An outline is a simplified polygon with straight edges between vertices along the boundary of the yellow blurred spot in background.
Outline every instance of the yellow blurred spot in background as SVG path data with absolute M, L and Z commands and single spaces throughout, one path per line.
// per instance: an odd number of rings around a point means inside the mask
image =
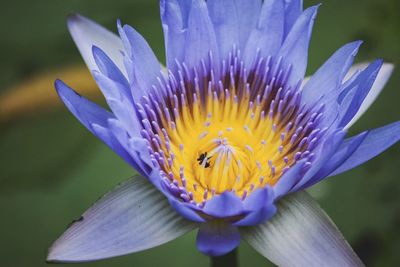
M 75 89 L 81 94 L 87 97 L 100 97 L 101 94 L 90 73 L 84 65 L 76 65 L 62 68 L 57 68 L 57 71 L 49 71 L 42 73 L 40 73 L 19 83 L 4 91 L 0 96 L 0 122 L 8 121 L 14 119 L 41 112 L 50 111 L 62 106 L 61 102 L 58 98 L 57 94 L 54 88 L 54 83 L 55 79 L 60 79 L 66 81 L 68 85 Z

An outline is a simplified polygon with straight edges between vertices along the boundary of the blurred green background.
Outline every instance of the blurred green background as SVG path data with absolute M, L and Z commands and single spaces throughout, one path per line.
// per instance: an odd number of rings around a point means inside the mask
M 37 112 L 0 123 L 0 266 L 45 266 L 46 249 L 63 232 L 70 221 L 77 217 L 101 195 L 119 182 L 132 175 L 133 170 L 104 145 L 92 136 L 63 107 L 47 112 Z M 138 29 L 147 39 L 160 58 L 164 57 L 162 33 L 158 13 L 158 2 L 154 0 L 122 0 L 116 1 L 96 0 L 46 0 L 36 1 L 21 0 L 4 2 L 0 11 L 1 58 L 0 63 L 0 96 L 9 87 L 37 74 L 58 69 L 71 64 L 84 64 L 67 31 L 65 22 L 68 12 L 79 12 L 99 22 L 109 28 L 115 29 L 117 17 Z M 377 158 L 354 170 L 319 184 L 310 191 L 318 200 L 368 266 L 400 266 L 400 146 L 396 145 Z M 400 2 L 396 0 L 328 0 L 323 2 L 315 27 L 310 53 L 309 73 L 313 72 L 332 53 L 343 44 L 358 39 L 366 40 L 356 61 L 371 60 L 380 57 L 400 65 Z M 209 260 L 196 250 L 194 242 L 195 234 L 191 233 L 172 242 L 151 250 L 131 255 L 77 266 L 207 266 Z M 377 127 L 400 119 L 400 71 L 398 67 L 385 90 L 367 113 L 352 129 L 352 133 L 357 133 L 365 129 Z M 242 266 L 273 266 L 245 244 L 240 247 L 240 261 Z M 53 89 L 51 80 L 43 91 L 45 95 Z M 305 1 L 306 7 L 318 1 Z

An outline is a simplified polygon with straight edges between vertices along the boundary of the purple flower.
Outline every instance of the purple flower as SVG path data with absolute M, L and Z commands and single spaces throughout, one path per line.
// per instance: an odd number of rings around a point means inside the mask
M 208 0 L 162 0 L 160 4 L 165 41 L 167 69 L 163 68 L 142 36 L 131 27 L 118 22 L 119 37 L 82 16 L 74 15 L 69 18 L 68 25 L 73 38 L 105 97 L 111 111 L 106 110 L 81 96 L 58 79 L 55 84 L 59 96 L 78 120 L 140 173 L 106 195 L 69 228 L 50 250 L 48 259 L 52 261 L 85 261 L 117 256 L 150 248 L 167 242 L 198 227 L 197 246 L 202 253 L 214 256 L 222 255 L 236 248 L 242 238 L 274 263 L 285 266 L 360 265 L 360 261 L 327 216 L 303 190 L 326 178 L 351 169 L 374 157 L 398 141 L 400 137 L 400 122 L 347 138 L 347 130 L 372 104 L 391 74 L 393 66 L 378 60 L 366 65 L 351 68 L 361 42 L 357 41 L 343 46 L 310 78 L 304 78 L 307 65 L 309 41 L 318 5 L 302 11 L 302 0 Z

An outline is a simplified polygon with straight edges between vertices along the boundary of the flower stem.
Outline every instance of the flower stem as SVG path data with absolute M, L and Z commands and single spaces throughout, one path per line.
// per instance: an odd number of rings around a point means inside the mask
M 219 257 L 211 257 L 211 267 L 239 267 L 237 253 L 237 249 L 236 249 L 227 254 Z

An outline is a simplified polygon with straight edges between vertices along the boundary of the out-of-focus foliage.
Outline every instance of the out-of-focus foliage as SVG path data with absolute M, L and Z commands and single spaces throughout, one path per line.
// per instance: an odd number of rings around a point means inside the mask
M 158 1 L 138 0 L 107 1 L 103 0 L 50 0 L 34 1 L 22 0 L 3 3 L 0 13 L 1 56 L 0 67 L 0 119 L 0 136 L 0 210 L 2 215 L 0 222 L 0 266 L 45 266 L 46 250 L 71 220 L 78 216 L 101 195 L 120 181 L 133 174 L 133 170 L 106 147 L 93 137 L 55 100 L 52 87 L 54 78 L 63 78 L 83 94 L 94 96 L 93 82 L 87 79 L 91 76 L 83 69 L 83 62 L 66 30 L 65 19 L 68 13 L 77 11 L 96 20 L 114 30 L 117 17 L 138 29 L 145 36 L 160 58 L 164 57 L 162 33 L 158 15 Z M 324 182 L 311 190 L 368 266 L 400 266 L 400 227 L 400 181 L 399 172 L 400 150 L 398 145 L 372 161 L 350 172 Z M 396 0 L 325 0 L 322 5 L 316 24 L 310 52 L 310 74 L 336 49 L 344 43 L 358 39 L 366 40 L 356 61 L 371 60 L 379 56 L 400 66 L 400 18 L 398 14 L 400 3 Z M 141 253 L 79 266 L 206 266 L 209 260 L 195 249 L 194 232 L 166 245 Z M 355 126 L 352 133 L 379 126 L 400 119 L 400 70 L 396 69 L 390 82 L 375 104 Z M 240 247 L 240 259 L 242 266 L 270 266 L 263 258 L 245 244 Z M 5 95 L 12 96 L 15 112 L 8 116 L 5 111 Z M 75 81 L 64 68 L 77 65 L 72 71 Z M 305 1 L 306 7 L 320 1 Z

